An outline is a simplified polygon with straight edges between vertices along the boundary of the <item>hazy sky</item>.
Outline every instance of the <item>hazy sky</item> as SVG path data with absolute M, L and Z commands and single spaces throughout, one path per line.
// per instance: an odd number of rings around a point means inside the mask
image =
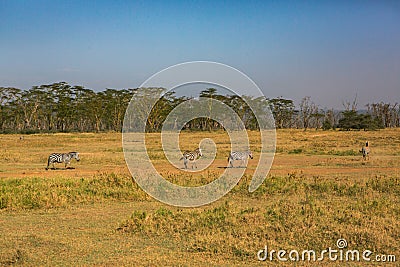
M 0 86 L 10 86 L 27 89 L 34 85 L 65 81 L 73 85 L 81 85 L 96 90 L 108 88 L 135 88 L 156 72 L 174 64 L 197 60 L 214 61 L 230 65 L 245 73 L 257 83 L 267 97 L 283 97 L 297 100 L 310 95 L 313 101 L 323 107 L 342 107 L 342 100 L 352 100 L 357 93 L 360 109 L 365 103 L 380 101 L 400 103 L 400 1 L 145 1 L 36 1 L 0 0 Z

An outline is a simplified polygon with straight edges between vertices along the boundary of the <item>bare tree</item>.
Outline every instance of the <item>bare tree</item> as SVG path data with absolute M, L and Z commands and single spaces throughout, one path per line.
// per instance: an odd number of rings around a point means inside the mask
M 342 104 L 346 112 L 347 111 L 357 111 L 357 95 L 356 93 L 354 100 L 352 102 L 348 101 L 342 101 Z
M 312 119 L 318 112 L 318 108 L 315 104 L 315 103 L 311 101 L 311 97 L 309 96 L 307 96 L 303 98 L 300 104 L 299 115 L 305 132 L 310 126 L 310 124 Z

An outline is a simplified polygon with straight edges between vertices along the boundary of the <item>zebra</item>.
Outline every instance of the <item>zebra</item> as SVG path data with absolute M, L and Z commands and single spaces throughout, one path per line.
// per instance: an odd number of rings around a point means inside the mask
M 369 146 L 369 142 L 367 141 L 365 146 L 360 149 L 362 150 L 359 150 L 360 154 L 361 152 L 364 160 L 370 159 L 369 158 L 370 150 Z
M 65 163 L 65 169 L 69 165 L 71 160 L 74 158 L 78 161 L 80 161 L 79 154 L 78 152 L 71 152 L 67 153 L 53 153 L 49 155 L 48 159 L 48 163 L 46 169 L 47 170 L 48 170 L 51 163 L 53 166 L 52 170 L 53 169 L 55 169 L 54 163 Z
M 188 161 L 189 161 L 193 162 L 192 166 L 192 170 L 194 166 L 197 168 L 196 160 L 203 156 L 200 148 L 195 149 L 197 150 L 191 151 L 185 151 L 180 159 L 181 160 L 185 161 L 184 162 L 185 169 L 187 169 L 187 165 Z
M 238 160 L 240 160 L 243 165 L 248 156 L 251 159 L 253 159 L 253 156 L 251 151 L 249 150 L 244 152 L 234 151 L 230 153 L 228 158 L 228 162 L 230 165 L 232 169 L 233 167 L 233 161 Z

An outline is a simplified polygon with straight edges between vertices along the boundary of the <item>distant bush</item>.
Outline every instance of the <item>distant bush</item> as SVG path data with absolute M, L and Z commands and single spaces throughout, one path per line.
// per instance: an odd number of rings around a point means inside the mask
M 378 119 L 379 118 L 374 118 L 369 114 L 358 114 L 357 111 L 351 110 L 349 111 L 344 111 L 342 112 L 343 118 L 342 117 L 339 121 L 338 126 L 342 130 L 347 130 L 347 131 L 351 129 L 360 130 L 375 130 L 384 128 L 383 122 Z
M 303 149 L 301 148 L 296 148 L 298 149 L 294 149 L 288 152 L 290 154 L 299 154 L 303 152 Z

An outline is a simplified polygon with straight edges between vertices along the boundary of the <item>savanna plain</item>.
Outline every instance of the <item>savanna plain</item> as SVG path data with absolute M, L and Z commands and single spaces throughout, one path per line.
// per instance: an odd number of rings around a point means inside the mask
M 244 176 L 232 191 L 214 203 L 196 208 L 178 208 L 161 203 L 149 196 L 134 182 L 125 163 L 120 133 L 75 133 L 16 135 L 0 135 L 0 265 L 47 266 L 271 266 L 279 265 L 296 266 L 396 266 L 400 260 L 400 129 L 387 129 L 376 131 L 291 130 L 277 130 L 276 154 L 270 171 L 263 184 L 253 193 L 248 193 L 248 186 L 258 162 L 260 150 L 258 132 L 249 132 L 250 146 L 255 158 L 249 160 Z M 194 150 L 203 138 L 212 138 L 218 148 L 215 160 L 206 170 L 188 173 L 169 164 L 164 155 L 159 132 L 146 135 L 146 145 L 152 163 L 163 177 L 176 184 L 194 186 L 206 184 L 217 178 L 225 169 L 230 146 L 228 135 L 222 132 L 182 132 L 180 142 L 181 150 Z M 277 260 L 262 262 L 257 259 L 257 252 L 267 245 L 270 250 L 313 250 L 319 252 L 328 247 L 336 248 L 337 239 L 346 239 L 349 249 L 362 251 L 367 249 L 376 254 L 396 254 L 396 263 L 330 261 L 327 256 L 323 262 L 281 262 Z M 65 169 L 61 163 L 54 170 L 45 170 L 48 155 L 53 152 L 64 152 L 79 151 L 81 160 L 71 162 L 71 169 Z M 359 150 L 369 140 L 371 152 L 368 160 L 364 160 Z M 207 151 L 202 152 L 207 159 Z

